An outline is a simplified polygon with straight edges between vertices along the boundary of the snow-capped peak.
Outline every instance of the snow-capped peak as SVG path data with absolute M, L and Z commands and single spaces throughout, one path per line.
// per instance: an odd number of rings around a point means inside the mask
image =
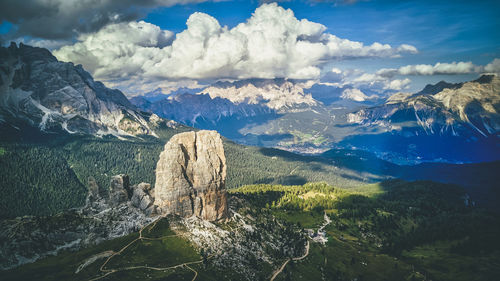
M 250 80 L 231 82 L 220 82 L 206 88 L 197 94 L 207 94 L 213 99 L 218 97 L 229 100 L 235 104 L 239 104 L 243 103 L 250 104 L 258 104 L 266 106 L 271 109 L 278 110 L 293 107 L 302 104 L 310 106 L 318 105 L 318 102 L 309 94 L 304 93 L 304 89 L 297 84 L 283 79 L 265 80 L 252 79 Z

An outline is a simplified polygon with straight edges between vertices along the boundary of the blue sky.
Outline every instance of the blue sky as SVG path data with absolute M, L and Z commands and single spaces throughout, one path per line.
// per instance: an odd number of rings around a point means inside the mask
M 376 56 L 348 58 L 330 58 L 320 65 L 313 65 L 321 68 L 323 73 L 333 67 L 341 70 L 358 69 L 368 73 L 373 73 L 382 68 L 398 68 L 406 65 L 425 64 L 433 65 L 437 63 L 470 62 L 477 66 L 483 66 L 500 57 L 500 1 L 374 1 L 335 1 L 281 1 L 278 5 L 286 9 L 291 9 L 298 20 L 305 19 L 311 22 L 322 24 L 327 28 L 325 32 L 341 38 L 369 45 L 375 42 L 397 46 L 404 44 L 413 45 L 419 52 L 402 54 L 398 57 Z M 226 26 L 230 29 L 247 20 L 261 4 L 259 1 L 227 1 L 209 2 L 180 4 L 164 7 L 159 4 L 152 4 L 148 6 L 120 7 L 119 4 L 103 6 L 103 10 L 115 12 L 134 21 L 144 21 L 176 34 L 187 29 L 186 21 L 194 12 L 202 12 L 215 18 L 221 26 Z M 7 39 L 29 42 L 39 42 L 53 49 L 57 49 L 66 44 L 70 45 L 79 42 L 78 35 L 97 32 L 111 22 L 90 30 L 87 26 L 75 25 L 78 33 L 47 34 L 23 27 L 26 20 L 5 16 L 0 13 L 3 22 L 0 26 L 0 32 L 4 37 L 4 45 Z M 411 82 L 406 90 L 416 91 L 428 83 L 434 83 L 440 80 L 455 82 L 473 79 L 480 74 L 475 72 L 466 74 L 404 75 L 398 74 L 391 79 L 410 78 Z M 107 81 L 104 71 L 97 70 L 92 73 Z M 110 77 L 110 85 L 114 82 L 123 89 L 125 85 L 118 80 Z M 26 30 L 25 34 L 18 32 L 14 35 L 16 30 Z

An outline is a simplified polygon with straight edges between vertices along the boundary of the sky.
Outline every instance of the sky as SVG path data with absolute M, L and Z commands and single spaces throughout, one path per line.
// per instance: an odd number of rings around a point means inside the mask
M 166 92 L 182 87 L 196 88 L 221 80 L 234 80 L 252 78 L 283 78 L 312 81 L 335 87 L 349 86 L 363 91 L 378 92 L 393 91 L 416 92 L 428 84 L 440 81 L 457 82 L 472 80 L 484 73 L 500 73 L 500 1 L 446 1 L 434 0 L 406 1 L 348 0 L 326 1 L 314 0 L 292 1 L 225 1 L 177 0 L 1 0 L 0 5 L 0 39 L 3 46 L 12 41 L 48 48 L 60 60 L 81 64 L 97 79 L 130 95 L 142 94 L 160 87 Z

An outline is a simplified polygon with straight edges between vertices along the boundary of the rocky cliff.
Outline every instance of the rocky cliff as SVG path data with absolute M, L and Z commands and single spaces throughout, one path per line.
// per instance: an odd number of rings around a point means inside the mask
M 146 134 L 154 135 L 153 131 L 148 127 L 147 116 L 143 116 L 127 99 L 122 92 L 105 87 L 101 82 L 94 81 L 90 74 L 83 69 L 81 65 L 76 65 L 59 61 L 46 49 L 27 46 L 22 43 L 18 46 L 13 42 L 8 48 L 0 47 L 0 125 L 7 125 L 17 129 L 23 126 L 28 125 L 47 132 L 62 132 L 85 134 L 104 135 L 109 134 L 121 136 Z
M 221 137 L 217 132 L 204 130 L 197 132 L 189 132 L 177 134 L 171 138 L 160 155 L 156 170 L 155 203 L 160 214 L 176 214 L 182 217 L 189 217 L 194 215 L 203 219 L 212 221 L 224 218 L 227 214 L 227 194 L 225 189 L 226 163 Z
M 338 144 L 373 152 L 384 159 L 395 163 L 408 164 L 431 161 L 436 162 L 476 162 L 497 161 L 500 157 L 500 148 L 498 141 L 500 134 L 500 78 L 496 75 L 483 75 L 478 80 L 457 84 L 440 83 L 428 86 L 421 92 L 414 94 L 408 94 L 400 93 L 389 98 L 385 104 L 359 110 L 346 115 L 348 125 L 351 129 L 350 136 Z

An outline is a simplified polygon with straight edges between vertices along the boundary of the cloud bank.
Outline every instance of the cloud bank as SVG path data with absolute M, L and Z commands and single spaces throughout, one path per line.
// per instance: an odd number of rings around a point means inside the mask
M 376 42 L 370 45 L 341 38 L 327 32 L 324 25 L 303 19 L 297 19 L 292 10 L 280 7 L 276 3 L 260 5 L 247 21 L 239 24 L 231 29 L 220 25 L 216 19 L 209 15 L 197 12 L 191 15 L 187 21 L 187 29 L 175 35 L 152 24 L 144 22 L 127 22 L 111 24 L 97 32 L 80 36 L 77 43 L 60 48 L 53 53 L 60 59 L 82 64 L 98 78 L 103 80 L 120 78 L 135 77 L 139 79 L 165 79 L 172 80 L 195 79 L 216 79 L 273 78 L 314 79 L 320 76 L 320 67 L 330 60 L 375 57 L 397 57 L 403 54 L 418 52 L 414 46 L 404 44 L 396 47 Z
M 494 59 L 493 61 L 485 66 L 480 66 L 476 65 L 471 62 L 461 62 L 443 63 L 439 62 L 434 65 L 423 64 L 415 65 L 409 65 L 403 66 L 399 68 L 383 69 L 377 71 L 377 75 L 385 77 L 393 77 L 397 75 L 413 75 L 417 76 L 436 75 L 451 75 L 470 74 L 486 72 L 500 73 L 500 59 Z
M 490 63 L 485 66 L 484 69 L 485 72 L 494 73 L 500 73 L 500 59 L 496 58 Z

